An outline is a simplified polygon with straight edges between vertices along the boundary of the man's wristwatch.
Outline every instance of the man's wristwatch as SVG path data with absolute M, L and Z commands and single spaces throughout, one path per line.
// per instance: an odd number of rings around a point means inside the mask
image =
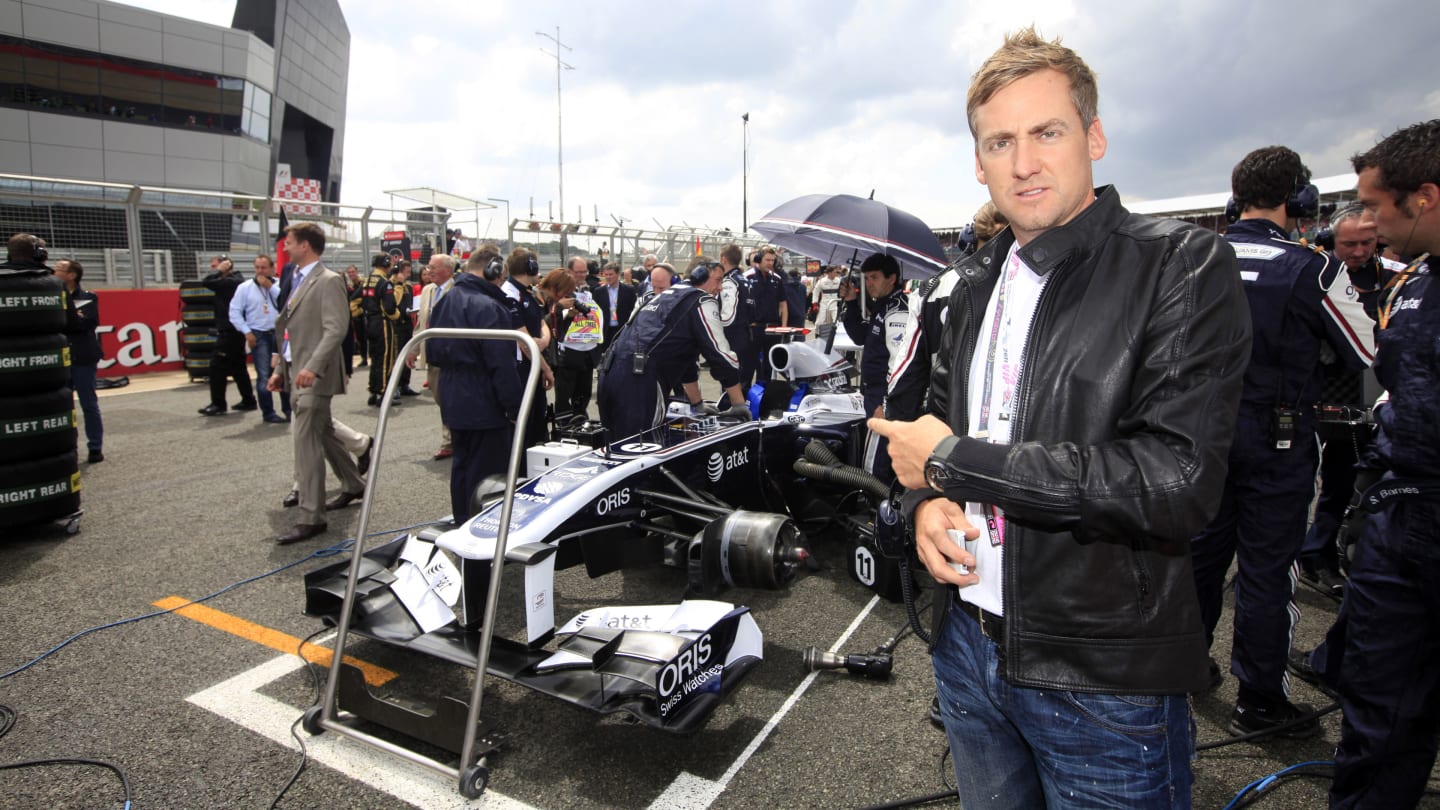
M 952 435 L 941 440 L 927 460 L 924 470 L 925 479 L 928 486 L 935 491 L 943 493 L 947 483 L 951 482 L 955 477 L 947 461 L 951 453 L 958 442 L 958 437 Z

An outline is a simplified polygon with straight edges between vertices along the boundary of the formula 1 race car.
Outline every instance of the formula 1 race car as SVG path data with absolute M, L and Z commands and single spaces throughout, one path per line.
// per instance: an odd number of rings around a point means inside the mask
M 747 608 L 718 600 L 730 588 L 782 589 L 807 565 L 806 532 L 843 523 L 849 536 L 871 531 L 873 485 L 865 497 L 848 497 L 864 485 L 856 480 L 866 434 L 861 396 L 849 386 L 846 365 L 804 343 L 774 346 L 771 364 L 785 376 L 751 399 L 755 421 L 724 422 L 713 416 L 691 416 L 687 405 L 672 406 L 670 419 L 650 431 L 592 447 L 553 443 L 530 450 L 530 477 L 515 488 L 503 559 L 520 578 L 506 574 L 500 596 L 511 608 L 487 617 L 487 595 L 503 512 L 499 484 L 476 493 L 484 506 L 464 525 L 438 523 L 365 551 L 349 628 L 360 635 L 474 668 L 482 629 L 491 622 L 492 635 L 485 672 L 601 713 L 627 712 L 653 728 L 682 733 L 697 729 L 761 657 L 761 632 Z M 555 614 L 554 572 L 582 565 L 592 578 L 625 568 L 660 564 L 685 570 L 685 600 L 671 605 L 599 606 L 558 625 Z M 307 574 L 306 613 L 336 623 L 347 588 L 347 561 Z M 358 676 L 343 679 L 339 703 L 361 716 L 371 703 Z M 858 558 L 851 572 L 875 587 L 874 564 Z M 811 476 L 796 472 L 796 460 L 810 458 Z M 455 752 L 454 739 L 429 739 Z M 834 504 L 848 503 L 855 512 L 844 515 Z

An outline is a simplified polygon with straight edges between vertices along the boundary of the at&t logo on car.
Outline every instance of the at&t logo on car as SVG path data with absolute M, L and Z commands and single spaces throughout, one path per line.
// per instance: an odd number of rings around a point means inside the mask
M 711 454 L 706 465 L 707 476 L 711 482 L 718 482 L 726 471 L 734 469 L 749 462 L 749 447 L 728 453 L 716 451 Z

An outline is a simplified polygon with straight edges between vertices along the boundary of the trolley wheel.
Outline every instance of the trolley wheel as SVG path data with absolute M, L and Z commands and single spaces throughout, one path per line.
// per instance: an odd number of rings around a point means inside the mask
M 81 528 L 80 519 L 79 515 L 67 519 L 64 529 L 67 535 L 74 535 L 79 533 Z
M 474 799 L 480 797 L 486 790 L 491 771 L 486 764 L 486 759 L 482 757 L 476 765 L 465 768 L 461 773 L 459 788 L 463 796 L 468 799 Z
M 324 729 L 321 723 L 323 716 L 323 707 L 319 705 L 315 705 L 306 709 L 302 717 L 301 725 L 304 730 L 313 737 L 323 733 Z

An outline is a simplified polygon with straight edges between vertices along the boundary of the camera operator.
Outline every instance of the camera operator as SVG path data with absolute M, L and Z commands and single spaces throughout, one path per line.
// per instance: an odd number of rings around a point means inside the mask
M 693 269 L 685 282 L 662 292 L 639 311 L 606 352 L 600 371 L 599 402 L 601 420 L 615 439 L 625 438 L 660 425 L 666 409 L 662 392 L 680 384 L 700 354 L 708 360 L 710 373 L 725 390 L 732 404 L 727 416 L 744 419 L 751 417 L 739 389 L 739 362 L 726 341 L 719 319 L 719 304 L 715 297 L 720 291 L 722 280 L 719 263 L 705 263 Z M 704 409 L 705 405 L 698 395 L 698 385 L 687 386 L 692 408 Z

